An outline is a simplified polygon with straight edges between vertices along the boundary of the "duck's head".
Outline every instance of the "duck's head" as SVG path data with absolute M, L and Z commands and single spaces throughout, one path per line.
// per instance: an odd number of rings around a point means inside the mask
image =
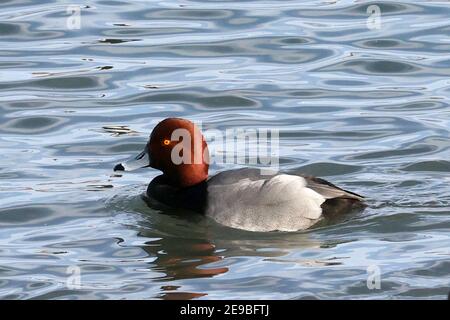
M 195 124 L 188 120 L 177 118 L 168 118 L 158 123 L 153 130 L 145 148 L 139 155 L 119 164 L 114 167 L 114 171 L 130 171 L 144 167 L 151 167 L 162 171 L 164 175 L 171 185 L 182 187 L 192 186 L 204 181 L 208 178 L 209 158 L 209 154 L 207 144 L 201 132 Z

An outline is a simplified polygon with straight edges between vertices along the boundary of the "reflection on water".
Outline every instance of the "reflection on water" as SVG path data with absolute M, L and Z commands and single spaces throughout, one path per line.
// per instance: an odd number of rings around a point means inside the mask
M 445 298 L 449 290 L 449 231 L 450 70 L 449 5 L 444 2 L 370 2 L 271 1 L 262 3 L 257 1 L 93 1 L 81 7 L 80 29 L 68 28 L 67 1 L 49 0 L 33 3 L 17 0 L 0 3 L 0 225 L 0 298 L 99 299 L 113 298 L 144 299 L 341 298 Z M 255 233 L 223 227 L 208 219 L 183 213 L 164 214 L 145 205 L 140 196 L 157 172 L 147 169 L 120 176 L 111 171 L 116 162 L 141 150 L 155 124 L 167 116 L 185 117 L 203 123 L 204 129 L 273 128 L 280 130 L 280 167 L 284 171 L 317 175 L 369 198 L 366 211 L 299 233 Z M 381 290 L 370 290 L 367 286 L 368 266 L 381 269 Z M 368 28 L 368 4 L 380 6 L 381 28 Z M 81 269 L 81 287 L 72 288 L 66 284 L 73 266 Z M 232 165 L 212 165 L 211 172 L 236 167 Z

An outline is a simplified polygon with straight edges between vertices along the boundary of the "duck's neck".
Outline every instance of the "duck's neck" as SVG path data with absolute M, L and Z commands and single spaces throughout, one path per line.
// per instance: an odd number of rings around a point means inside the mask
M 182 168 L 178 170 L 172 170 L 164 171 L 163 174 L 164 177 L 168 183 L 174 186 L 182 188 L 194 186 L 200 184 L 208 179 L 208 166 L 190 165 L 192 166 Z

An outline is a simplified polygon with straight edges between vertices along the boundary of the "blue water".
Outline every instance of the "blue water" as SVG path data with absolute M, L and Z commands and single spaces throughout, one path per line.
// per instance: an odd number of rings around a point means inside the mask
M 233 299 L 250 298 L 289 299 L 446 299 L 450 285 L 450 131 L 450 6 L 449 2 L 277 1 L 123 1 L 2 0 L 0 8 L 0 299 Z M 203 217 L 168 215 L 147 207 L 140 197 L 150 179 L 158 174 L 155 170 L 145 169 L 121 176 L 112 174 L 114 164 L 140 151 L 155 123 L 170 115 L 202 122 L 208 129 L 271 128 L 280 130 L 280 170 L 313 174 L 368 197 L 369 208 L 350 219 L 303 232 L 283 233 L 257 233 L 227 228 Z M 237 167 L 233 164 L 211 166 L 211 172 Z

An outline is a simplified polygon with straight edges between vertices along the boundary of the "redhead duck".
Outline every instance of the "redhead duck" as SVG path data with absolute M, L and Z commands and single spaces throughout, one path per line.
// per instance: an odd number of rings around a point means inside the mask
M 153 179 L 148 186 L 146 194 L 148 198 L 170 207 L 187 209 L 201 213 L 226 226 L 253 231 L 294 231 L 307 229 L 328 216 L 339 215 L 364 206 L 363 197 L 357 194 L 340 188 L 322 179 L 309 176 L 290 175 L 281 173 L 263 174 L 261 170 L 253 168 L 246 168 L 224 171 L 208 178 L 209 154 L 206 142 L 197 126 L 188 120 L 177 118 L 167 118 L 159 123 L 153 130 L 144 151 L 128 161 L 116 165 L 113 171 L 129 171 L 143 167 L 150 167 L 160 170 L 162 174 Z M 189 134 L 183 138 L 183 131 Z M 183 143 L 185 148 L 179 148 Z

